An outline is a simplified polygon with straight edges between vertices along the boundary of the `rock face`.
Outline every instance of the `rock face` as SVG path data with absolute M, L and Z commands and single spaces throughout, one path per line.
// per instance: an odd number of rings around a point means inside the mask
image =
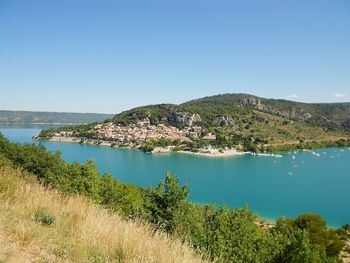
M 248 97 L 250 98 L 243 99 L 243 105 L 247 106 L 251 106 L 258 109 L 259 110 L 264 110 L 264 105 L 262 105 L 260 99 L 257 99 L 253 97 Z
M 302 109 L 293 108 L 289 110 L 280 110 L 273 107 L 269 105 L 262 104 L 260 100 L 253 97 L 251 97 L 243 99 L 243 105 L 246 106 L 252 107 L 258 110 L 264 111 L 270 113 L 282 116 L 291 119 L 296 119 L 303 120 L 303 121 L 311 119 L 313 117 L 310 113 L 306 112 Z
M 276 110 L 271 112 L 273 112 L 287 118 L 292 119 L 307 120 L 313 117 L 312 116 L 310 113 L 306 112 L 302 111 L 304 110 L 299 110 L 299 111 L 294 108 L 292 110 L 286 111 L 280 111 Z
M 216 117 L 213 122 L 216 125 L 223 127 L 229 126 L 233 126 L 235 124 L 234 120 L 230 117 L 224 116 L 219 116 L 221 117 Z
M 202 121 L 202 120 L 199 114 L 193 114 L 186 112 L 179 112 L 173 111 L 172 110 L 171 115 L 169 118 L 169 122 L 175 125 L 179 125 L 178 124 L 188 127 L 192 127 L 193 125 L 198 123 Z

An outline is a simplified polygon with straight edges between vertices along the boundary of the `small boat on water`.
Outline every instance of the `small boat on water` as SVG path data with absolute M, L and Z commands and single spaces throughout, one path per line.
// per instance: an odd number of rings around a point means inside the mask
M 284 156 L 282 155 L 276 154 L 262 153 L 250 153 L 251 155 L 258 156 L 272 157 L 281 158 Z

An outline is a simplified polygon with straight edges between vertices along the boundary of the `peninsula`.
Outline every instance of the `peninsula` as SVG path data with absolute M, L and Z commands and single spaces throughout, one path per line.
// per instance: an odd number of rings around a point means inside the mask
M 284 150 L 309 149 L 317 147 L 338 146 L 350 146 L 350 103 L 309 104 L 283 100 L 267 99 L 245 94 L 224 94 L 191 101 L 179 105 L 171 104 L 162 104 L 139 107 L 116 115 L 112 118 L 101 122 L 44 130 L 36 138 L 40 140 L 93 144 L 104 146 L 138 148 L 146 152 L 162 153 L 167 152 L 181 152 L 212 156 L 224 156 L 240 154 L 244 152 L 272 152 Z

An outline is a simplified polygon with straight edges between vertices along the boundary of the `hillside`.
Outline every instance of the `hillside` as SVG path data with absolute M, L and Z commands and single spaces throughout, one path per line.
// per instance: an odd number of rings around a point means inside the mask
M 179 105 L 169 104 L 152 105 L 136 108 L 116 115 L 113 119 L 115 123 L 130 122 L 149 117 L 152 123 L 164 123 L 172 125 L 186 125 L 191 126 L 190 117 L 186 114 L 198 114 L 200 118 L 193 119 L 195 124 L 203 125 L 209 127 L 225 126 L 237 124 L 238 125 L 242 124 L 244 118 L 250 119 L 260 113 L 265 113 L 270 115 L 279 116 L 288 119 L 298 121 L 304 121 L 307 123 L 326 127 L 334 130 L 336 129 L 350 131 L 350 103 L 330 103 L 312 104 L 302 103 L 284 100 L 268 99 L 262 98 L 247 94 L 224 94 L 222 95 L 212 96 L 190 101 Z M 182 114 L 184 118 L 181 120 Z
M 287 145 L 291 148 L 308 148 L 316 146 L 348 145 L 350 137 L 350 103 L 310 104 L 283 100 L 267 99 L 245 94 L 224 94 L 190 101 L 179 105 L 171 104 L 152 105 L 135 108 L 115 115 L 111 121 L 95 126 L 90 125 L 56 130 L 45 131 L 40 135 L 42 139 L 52 138 L 55 134 L 59 137 L 71 137 L 69 141 L 94 143 L 109 142 L 114 145 L 120 146 L 139 147 L 148 150 L 158 146 L 164 147 L 173 146 L 177 149 L 194 151 L 206 149 L 210 145 L 218 149 L 232 149 L 254 151 L 266 151 L 280 149 Z M 62 130 L 69 133 L 60 133 Z
M 204 262 L 200 258 L 195 256 L 192 250 L 181 243 L 160 232 L 154 230 L 151 226 L 133 221 L 126 221 L 116 214 L 112 214 L 83 197 L 79 196 L 71 197 L 66 197 L 56 191 L 46 189 L 38 184 L 31 175 L 14 168 L 0 155 L 0 262 L 165 262 L 177 262 L 181 263 Z
M 21 111 L 16 111 L 0 110 L 0 123 L 19 124 L 29 124 L 46 123 L 51 124 L 55 123 L 64 124 L 75 124 L 97 122 L 110 118 L 114 116 L 110 114 L 85 113 L 77 113 L 55 112 L 43 112 Z
M 39 262 L 201 262 L 185 244 L 192 248 L 200 255 L 214 262 L 254 262 L 275 263 L 320 262 L 337 263 L 341 252 L 343 258 L 349 258 L 349 248 L 346 243 L 349 239 L 349 224 L 344 225 L 341 229 L 327 228 L 327 222 L 319 215 L 310 213 L 301 215 L 294 219 L 282 217 L 273 225 L 262 221 L 246 207 L 232 209 L 225 206 L 217 207 L 213 204 L 193 204 L 188 199 L 191 190 L 187 184 L 181 185 L 178 178 L 168 173 L 157 187 L 143 188 L 121 182 L 110 174 L 101 174 L 92 160 L 83 164 L 65 162 L 60 156 L 59 152 L 53 153 L 45 149 L 44 145 L 11 143 L 0 134 L 0 259 L 15 262 L 31 261 Z

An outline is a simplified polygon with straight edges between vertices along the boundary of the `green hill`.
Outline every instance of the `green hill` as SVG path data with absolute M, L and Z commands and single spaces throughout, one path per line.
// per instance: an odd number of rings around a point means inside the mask
M 112 120 L 117 123 L 123 122 L 128 123 L 143 118 L 148 117 L 155 123 L 163 123 L 176 125 L 184 124 L 174 118 L 174 114 L 181 112 L 200 115 L 201 119 L 197 124 L 211 127 L 224 126 L 231 123 L 226 121 L 219 122 L 218 120 L 224 118 L 232 119 L 238 126 L 244 124 L 244 120 L 254 122 L 259 121 L 259 113 L 275 116 L 279 116 L 285 119 L 306 122 L 304 123 L 325 127 L 334 130 L 350 131 L 350 103 L 324 103 L 312 104 L 281 100 L 260 98 L 249 94 L 223 94 L 190 101 L 179 105 L 167 104 L 154 105 L 139 107 L 116 115 Z
M 239 150 L 256 151 L 270 151 L 300 148 L 308 148 L 328 146 L 344 146 L 349 144 L 350 136 L 350 103 L 326 103 L 312 104 L 281 100 L 262 98 L 247 94 L 224 94 L 190 101 L 179 105 L 171 104 L 164 104 L 144 106 L 125 111 L 114 116 L 110 123 L 118 127 L 125 127 L 133 129 L 137 125 L 141 126 L 145 123 L 150 126 L 147 130 L 155 130 L 160 125 L 167 127 L 176 127 L 175 131 L 170 129 L 148 136 L 149 132 L 145 129 L 141 128 L 131 134 L 125 132 L 118 140 L 111 136 L 100 136 L 99 130 L 90 125 L 69 128 L 74 137 L 85 139 L 97 140 L 96 143 L 101 140 L 114 141 L 118 145 L 122 145 L 134 147 L 139 147 L 151 140 L 153 145 L 143 148 L 152 150 L 156 146 L 179 145 L 178 141 L 183 142 L 177 149 L 182 149 L 194 151 L 205 148 L 209 144 L 219 149 L 235 148 Z M 43 131 L 41 138 L 51 137 L 54 132 L 68 129 Z M 118 134 L 120 129 L 115 128 L 114 133 Z M 140 134 L 138 138 L 135 134 Z M 105 126 L 100 129 L 104 130 Z

